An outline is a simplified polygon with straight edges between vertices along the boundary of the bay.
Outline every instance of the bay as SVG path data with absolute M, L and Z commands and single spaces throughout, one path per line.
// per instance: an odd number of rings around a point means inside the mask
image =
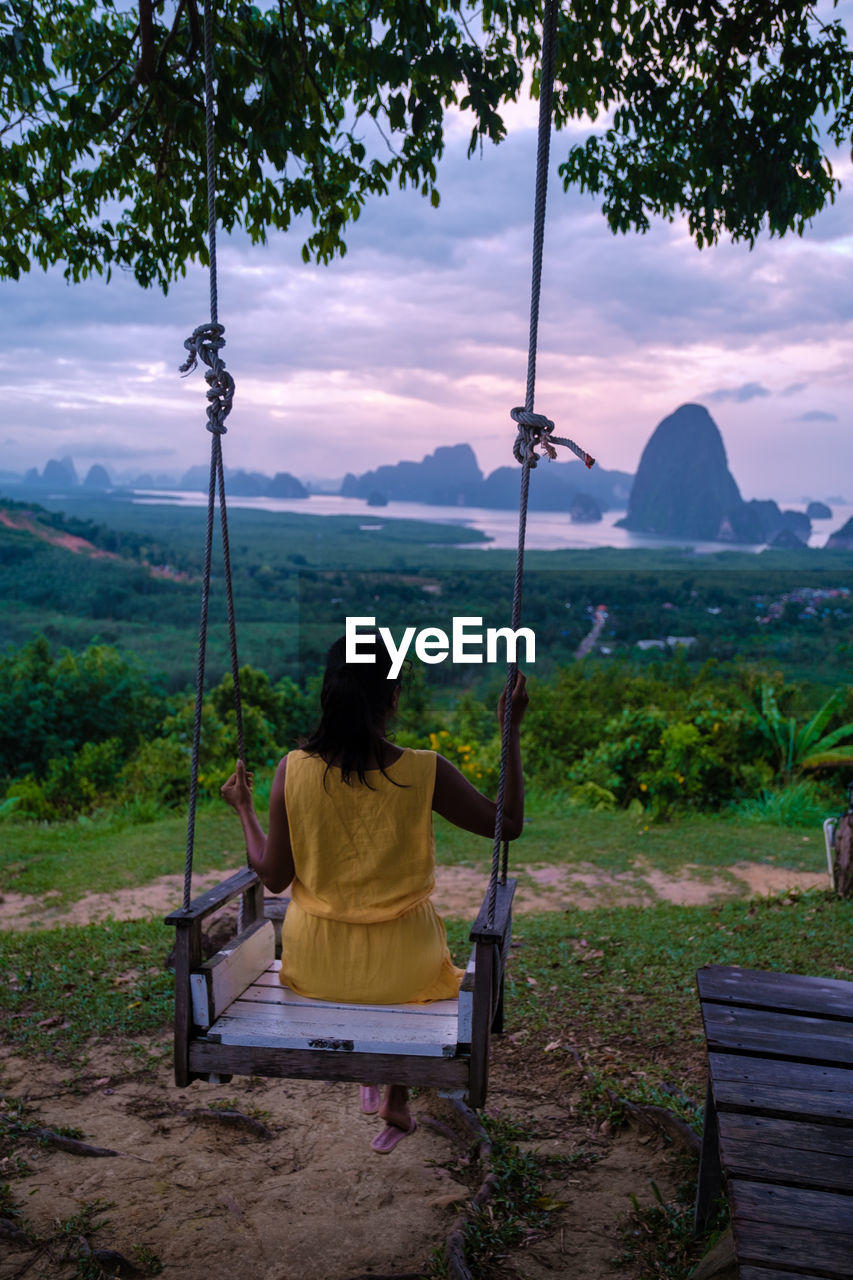
M 482 550 L 514 548 L 517 540 L 518 516 L 516 511 L 392 501 L 382 508 L 369 507 L 364 500 L 329 494 L 313 494 L 304 499 L 284 499 L 228 496 L 228 507 L 322 516 L 329 515 L 361 517 L 362 528 L 378 527 L 392 519 L 416 520 L 461 526 L 459 544 Z M 692 549 L 701 554 L 730 550 L 758 553 L 764 546 L 693 540 L 634 533 L 616 526 L 625 511 L 607 511 L 600 522 L 585 524 L 573 523 L 567 513 L 534 511 L 527 516 L 526 547 L 531 550 L 591 549 L 596 547 L 633 548 L 660 548 L 666 546 Z M 207 494 L 195 491 L 146 491 L 136 491 L 133 501 L 149 505 L 207 506 Z M 853 505 L 834 505 L 832 519 L 813 520 L 809 546 L 815 548 L 823 547 L 832 532 L 840 528 L 853 514 Z M 464 529 L 477 530 L 490 540 L 465 544 Z M 805 511 L 805 504 L 790 503 L 784 509 Z

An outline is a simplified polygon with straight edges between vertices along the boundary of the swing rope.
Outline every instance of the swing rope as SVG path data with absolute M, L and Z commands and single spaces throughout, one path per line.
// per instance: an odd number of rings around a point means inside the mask
M 538 463 L 536 447 L 541 445 L 550 458 L 557 458 L 555 445 L 560 444 L 568 448 L 590 468 L 595 461 L 586 451 L 569 439 L 553 436 L 554 423 L 545 416 L 534 412 L 534 403 L 543 253 L 552 113 L 556 32 L 559 0 L 547 0 L 543 29 L 534 216 L 528 361 L 525 406 L 512 409 L 511 416 L 519 428 L 512 452 L 522 467 L 521 476 L 518 535 L 512 607 L 512 631 L 520 628 L 527 515 L 531 471 Z M 487 903 L 487 928 L 494 928 L 498 883 L 506 885 L 508 864 L 508 841 L 503 839 L 503 829 L 506 777 L 511 735 L 512 695 L 518 675 L 517 663 L 510 663 L 507 674 L 494 840 Z
M 212 0 L 204 0 L 204 65 L 210 307 L 210 321 L 198 326 L 184 345 L 189 354 L 180 372 L 190 374 L 200 361 L 207 366 L 207 427 L 212 437 L 199 639 L 183 905 L 188 911 L 190 900 L 198 783 L 215 501 L 218 487 L 221 519 L 224 568 L 239 759 L 245 764 L 244 740 L 221 439 L 233 403 L 234 383 L 219 354 L 225 344 L 224 327 L 218 321 L 214 120 L 214 72 Z M 556 458 L 556 444 L 566 447 L 590 468 L 595 460 L 571 439 L 553 436 L 554 422 L 534 410 L 535 383 L 554 76 L 554 54 L 559 0 L 546 0 L 542 47 L 527 378 L 525 405 L 510 412 L 519 429 L 512 452 L 522 466 L 517 547 L 512 606 L 512 630 L 520 628 L 530 471 L 538 464 L 537 447 L 542 447 L 549 458 Z M 494 842 L 487 903 L 487 927 L 494 927 L 498 883 L 507 883 L 508 843 L 503 837 L 506 778 L 511 733 L 512 695 L 518 675 L 517 663 L 510 663 L 507 672 Z
M 204 0 L 204 71 L 210 303 L 210 320 L 197 327 L 184 344 L 189 356 L 179 371 L 186 376 L 201 362 L 208 368 L 205 376 L 208 386 L 207 430 L 212 434 L 196 684 L 190 788 L 182 910 L 187 911 L 190 905 L 199 769 L 215 506 L 218 487 L 230 649 L 239 760 L 245 765 L 245 753 L 228 528 L 221 437 L 228 430 L 224 423 L 233 405 L 234 382 L 219 354 L 225 344 L 224 327 L 218 322 L 218 290 L 216 248 L 216 174 L 214 132 L 214 68 L 212 0 Z

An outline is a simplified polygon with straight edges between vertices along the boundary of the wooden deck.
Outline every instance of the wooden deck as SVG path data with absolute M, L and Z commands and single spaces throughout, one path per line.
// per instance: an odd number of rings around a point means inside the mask
M 853 982 L 715 966 L 699 970 L 697 981 L 709 1053 L 709 1083 L 696 1209 L 696 1229 L 701 1233 L 723 1184 L 728 1195 L 741 1280 L 853 1280 Z

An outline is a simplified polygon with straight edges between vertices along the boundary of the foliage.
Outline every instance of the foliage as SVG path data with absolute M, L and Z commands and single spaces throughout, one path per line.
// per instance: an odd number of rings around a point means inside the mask
M 748 0 L 743 5 L 585 0 L 560 13 L 556 54 L 556 124 L 613 113 L 609 124 L 569 150 L 562 177 L 601 195 L 612 229 L 647 228 L 650 214 L 683 210 L 700 246 L 725 232 L 752 240 L 765 220 L 774 234 L 801 228 L 838 189 L 816 123 L 825 116 L 825 138 L 838 146 L 849 134 L 851 73 L 845 30 L 839 21 L 817 22 L 808 6 L 793 0 Z M 524 65 L 538 61 L 540 5 L 528 0 L 323 0 L 313 5 L 287 0 L 265 11 L 242 0 L 220 0 L 216 24 L 218 86 L 215 140 L 220 164 L 219 214 L 227 231 L 240 226 L 255 243 L 304 215 L 313 223 L 302 254 L 325 261 L 344 250 L 343 232 L 368 199 L 398 185 L 415 187 L 437 205 L 436 164 L 444 148 L 445 110 L 456 104 L 470 113 L 472 152 L 484 137 L 496 142 L 506 133 L 499 108 L 519 95 Z M 193 258 L 205 259 L 206 199 L 196 173 L 204 151 L 201 26 L 196 0 L 139 1 L 138 16 L 114 0 L 8 1 L 0 16 L 0 191 L 4 212 L 0 241 L 0 268 L 7 277 L 62 261 L 73 280 L 116 267 L 130 267 L 141 284 L 167 286 Z
M 762 761 L 763 742 L 751 713 L 745 709 L 738 679 L 724 681 L 713 666 L 694 675 L 681 658 L 667 667 L 642 671 L 626 666 L 600 668 L 578 665 L 560 669 L 545 688 L 534 686 L 523 739 L 526 768 L 541 783 L 580 792 L 590 783 L 612 794 L 623 807 L 637 801 L 659 818 L 684 809 L 715 810 L 741 795 L 752 794 L 770 779 L 771 771 Z
M 239 668 L 244 749 L 251 769 L 274 769 L 282 755 L 293 746 L 310 725 L 311 700 L 286 676 L 274 686 L 265 673 L 246 666 Z M 142 744 L 123 772 L 123 792 L 126 796 L 151 794 L 166 807 L 182 804 L 188 795 L 194 731 L 195 697 L 188 694 L 174 703 L 172 713 L 164 719 L 157 737 Z M 239 753 L 233 679 L 229 673 L 203 700 L 200 738 L 199 787 L 201 795 L 218 795 L 220 787 L 232 769 Z
M 805 724 L 799 725 L 794 715 L 784 719 L 780 711 L 775 689 L 771 683 L 763 681 L 757 691 L 760 704 L 757 720 L 759 728 L 772 747 L 779 776 L 783 780 L 788 780 L 799 772 L 841 767 L 853 771 L 853 722 L 845 724 L 830 732 L 825 732 L 834 715 L 844 705 L 845 691 L 837 690 Z
M 825 686 L 824 698 L 850 673 L 850 597 L 831 591 L 852 586 L 849 552 L 810 552 L 807 576 L 802 566 L 779 567 L 784 559 L 734 553 L 687 558 L 674 551 L 599 549 L 587 551 L 529 552 L 525 580 L 524 619 L 537 633 L 536 674 L 547 678 L 559 664 L 568 664 L 590 625 L 591 610 L 604 599 L 609 610 L 605 642 L 612 655 L 586 660 L 591 666 L 621 665 L 626 658 L 640 670 L 684 663 L 694 675 L 709 658 L 721 663 L 754 664 L 763 674 L 782 670 L 786 679 Z M 482 615 L 485 626 L 505 626 L 512 596 L 512 552 L 454 548 L 460 527 L 390 519 L 378 530 L 361 530 L 359 517 L 322 517 L 236 508 L 231 511 L 231 549 L 241 662 L 265 671 L 273 682 L 286 675 L 303 687 L 322 668 L 323 656 L 348 615 L 374 614 L 398 636 L 402 625 L 449 627 L 453 615 Z M 81 489 L 60 499 L 82 524 L 111 526 L 117 544 L 138 545 L 152 564 L 184 565 L 190 576 L 158 576 L 135 559 L 88 558 L 0 525 L 0 644 L 22 645 L 40 630 L 55 644 L 81 650 L 94 636 L 139 659 L 172 693 L 182 690 L 195 679 L 200 564 L 204 538 L 204 510 L 166 505 L 147 506 Z M 460 668 L 446 662 L 428 669 L 415 665 L 405 692 L 402 727 L 422 734 L 443 727 L 421 715 L 418 699 L 471 690 L 491 714 L 503 682 L 491 667 Z M 211 594 L 207 669 L 214 684 L 231 668 L 221 580 L 215 580 Z M 697 637 L 685 658 L 638 653 L 635 642 L 673 632 Z M 827 598 L 810 609 L 777 609 L 805 585 L 826 590 Z M 808 700 L 796 714 L 814 710 Z
M 142 736 L 153 731 L 162 713 L 163 700 L 139 666 L 105 645 L 91 644 L 78 656 L 64 649 L 55 658 L 45 637 L 39 635 L 21 649 L 0 657 L 0 777 L 32 775 L 39 780 L 47 777 L 52 759 L 70 756 L 88 746 L 114 741 L 110 752 L 130 754 Z
M 844 28 L 840 21 L 820 22 L 810 5 L 774 0 L 750 0 L 736 5 L 721 3 L 602 4 L 592 1 L 571 6 L 569 24 L 573 28 L 575 93 L 569 93 L 566 114 L 574 114 L 576 98 L 584 98 L 593 117 L 598 109 L 613 110 L 612 122 L 603 134 L 592 133 L 583 146 L 574 147 L 561 170 L 566 187 L 573 183 L 604 196 L 603 209 L 613 230 L 647 229 L 651 213 L 671 218 L 681 208 L 699 247 L 715 241 L 723 229 L 751 244 L 765 223 L 772 234 L 803 228 L 839 188 L 819 138 L 824 111 L 829 138 L 840 145 L 850 130 L 851 67 Z M 605 12 L 613 24 L 598 29 Z
M 827 815 L 828 806 L 825 793 L 821 793 L 811 780 L 799 780 L 777 789 L 763 788 L 758 796 L 745 798 L 732 803 L 732 811 L 738 822 L 761 824 L 772 823 L 787 827 L 820 826 Z

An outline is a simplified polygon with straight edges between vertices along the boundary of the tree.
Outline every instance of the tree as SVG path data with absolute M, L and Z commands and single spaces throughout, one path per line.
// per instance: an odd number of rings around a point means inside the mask
M 808 722 L 800 725 L 794 716 L 784 718 L 778 706 L 775 688 L 769 682 L 763 681 L 755 692 L 761 708 L 755 713 L 759 730 L 771 745 L 780 779 L 788 784 L 797 773 L 825 768 L 853 768 L 853 722 L 841 725 L 830 732 L 826 732 L 828 724 L 845 705 L 845 690 L 839 690 L 826 700 Z
M 585 115 L 608 124 L 568 151 L 562 170 L 564 182 L 598 193 L 612 230 L 646 229 L 651 216 L 685 212 L 699 246 L 726 232 L 751 242 L 763 225 L 777 235 L 802 227 L 838 190 L 827 152 L 848 138 L 851 122 L 851 60 L 842 23 L 819 21 L 810 6 L 790 0 L 576 0 L 560 13 L 556 59 L 555 119 L 558 127 Z M 525 61 L 539 59 L 541 0 L 284 0 L 264 11 L 241 0 L 217 0 L 217 140 L 220 220 L 227 230 L 242 226 L 254 242 L 305 214 L 313 224 L 302 253 L 323 261 L 345 251 L 343 232 L 370 196 L 386 193 L 393 184 L 413 185 L 438 204 L 437 162 L 443 152 L 445 111 L 454 103 L 472 112 L 470 149 L 505 136 L 500 108 L 520 93 Z M 71 280 L 116 267 L 131 268 L 140 284 L 167 287 L 192 258 L 206 260 L 201 24 L 197 0 L 139 0 L 133 12 L 120 0 L 3 0 L 0 17 L 0 274 L 16 278 L 32 266 L 63 262 Z

